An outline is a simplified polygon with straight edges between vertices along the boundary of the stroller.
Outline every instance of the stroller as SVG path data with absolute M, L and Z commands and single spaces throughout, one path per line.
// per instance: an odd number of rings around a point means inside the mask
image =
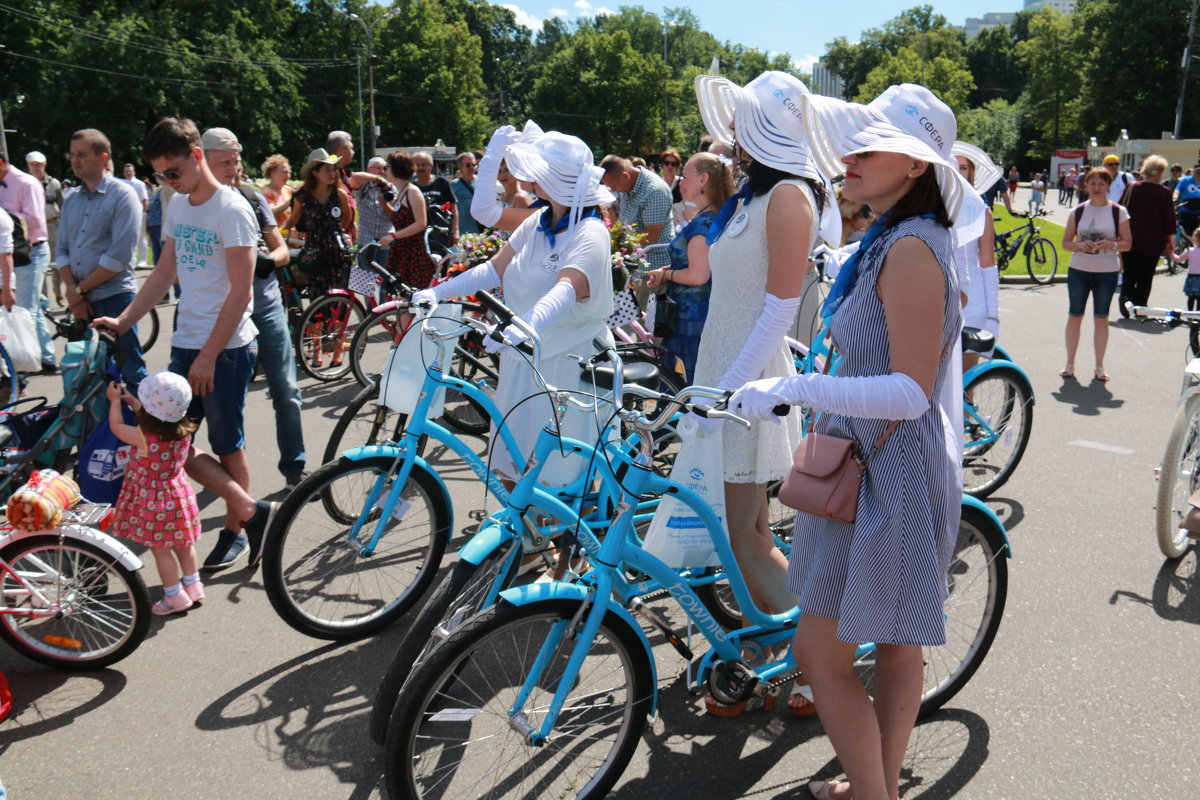
M 108 401 L 105 394 L 106 385 L 118 375 L 109 358 L 115 347 L 115 338 L 95 331 L 89 331 L 81 340 L 68 343 L 60 365 L 64 389 L 63 399 L 58 405 L 48 405 L 45 397 L 24 398 L 0 411 L 0 498 L 6 498 L 27 480 L 35 470 L 47 468 L 66 473 L 77 467 L 77 449 L 85 442 L 108 411 Z

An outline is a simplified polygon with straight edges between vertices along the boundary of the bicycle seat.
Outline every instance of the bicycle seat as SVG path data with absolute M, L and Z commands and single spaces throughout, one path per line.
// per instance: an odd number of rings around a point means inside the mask
M 962 330 L 962 348 L 964 352 L 986 353 L 994 349 L 995 345 L 995 337 L 990 332 L 976 328 L 964 326 Z
M 659 371 L 656 365 L 646 362 L 623 362 L 623 382 L 627 384 L 634 383 L 652 389 L 657 388 L 659 380 Z M 600 389 L 611 390 L 613 386 L 613 379 L 614 371 L 612 365 L 598 365 L 594 368 L 595 384 Z M 584 369 L 585 377 L 587 373 L 593 371 Z

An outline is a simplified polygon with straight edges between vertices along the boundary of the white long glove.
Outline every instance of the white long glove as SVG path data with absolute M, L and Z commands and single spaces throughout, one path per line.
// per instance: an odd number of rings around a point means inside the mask
M 983 290 L 985 294 L 986 310 L 989 325 L 986 329 L 998 339 L 999 327 L 999 271 L 997 267 L 982 268 L 983 281 Z
M 860 377 L 846 377 L 812 374 L 757 380 L 747 384 L 734 393 L 729 402 L 730 411 L 749 419 L 779 421 L 773 410 L 778 405 L 798 405 L 858 418 L 900 420 L 918 418 L 930 408 L 930 400 L 918 384 L 906 373 L 894 372 L 887 375 Z
M 827 278 L 832 279 L 836 277 L 842 266 L 851 255 L 859 250 L 861 244 L 861 240 L 838 249 L 834 249 L 825 244 L 818 245 L 814 250 L 814 255 L 824 255 L 824 273 Z
M 500 164 L 504 157 L 505 148 L 517 140 L 521 135 L 512 125 L 505 125 L 496 130 L 489 141 L 485 155 L 479 164 L 476 179 L 476 190 L 473 195 L 470 210 L 472 216 L 485 227 L 494 227 L 501 218 L 503 211 L 494 190 L 497 180 Z
M 778 351 L 784 336 L 793 324 L 800 305 L 800 297 L 781 298 L 769 293 L 765 297 L 764 308 L 740 353 L 717 384 L 719 389 L 734 390 L 759 377 L 770 359 Z
M 446 299 L 471 295 L 481 290 L 493 289 L 501 284 L 501 279 L 491 260 L 489 260 L 436 286 L 415 292 L 411 299 L 412 306 L 424 302 L 441 302 Z
M 576 301 L 575 287 L 568 281 L 559 281 L 536 303 L 525 318 L 530 325 L 539 334 L 569 311 Z M 529 337 L 514 325 L 505 329 L 504 336 L 509 344 L 516 345 L 525 341 Z M 496 352 L 505 345 L 496 341 L 489 335 L 484 340 L 484 349 L 490 353 Z

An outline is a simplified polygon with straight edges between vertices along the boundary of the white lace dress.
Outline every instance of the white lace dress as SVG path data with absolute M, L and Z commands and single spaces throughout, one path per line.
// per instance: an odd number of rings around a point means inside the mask
M 764 308 L 769 261 L 766 230 L 766 215 L 771 195 L 783 184 L 797 185 L 811 202 L 813 219 L 810 242 L 814 242 L 817 231 L 817 209 L 811 190 L 801 179 L 779 182 L 767 195 L 755 198 L 736 213 L 721 237 L 710 249 L 709 259 L 712 272 L 712 288 L 709 311 L 700 344 L 695 375 L 697 385 L 716 386 L 740 353 Z M 793 409 L 781 424 L 755 422 L 750 430 L 731 423 L 723 425 L 725 481 L 735 483 L 765 483 L 783 478 L 790 466 L 793 452 L 800 439 L 799 409 Z M 776 377 L 795 374 L 794 362 L 788 347 L 782 339 L 759 377 Z

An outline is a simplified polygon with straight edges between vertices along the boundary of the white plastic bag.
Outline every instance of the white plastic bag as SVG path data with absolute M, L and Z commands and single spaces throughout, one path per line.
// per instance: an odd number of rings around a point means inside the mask
M 701 519 L 689 506 L 672 496 L 663 496 L 644 540 L 644 549 L 674 568 L 695 568 L 720 565 L 720 561 L 707 528 Z M 722 436 L 720 427 L 710 433 L 702 432 L 694 420 L 684 416 L 676 425 L 683 443 L 671 471 L 671 479 L 694 491 L 707 502 L 720 520 L 724 536 L 728 538 L 727 522 L 724 514 L 725 503 L 723 469 Z
M 380 402 L 386 407 L 399 413 L 410 414 L 415 410 L 426 376 L 425 366 L 432 363 L 437 355 L 437 344 L 422 333 L 422 321 L 425 317 L 425 312 L 421 312 L 414 320 L 401 340 L 391 349 L 380 380 Z M 434 312 L 433 327 L 449 332 L 460 327 L 462 305 L 448 303 L 439 305 Z M 445 389 L 440 386 L 429 410 L 428 419 L 435 419 L 443 412 Z M 449 340 L 445 343 L 446 355 L 442 365 L 442 375 L 449 371 L 456 340 Z
M 10 309 L 0 308 L 0 342 L 4 347 L 18 372 L 39 372 L 42 367 L 39 344 L 32 316 L 26 308 L 15 305 Z

